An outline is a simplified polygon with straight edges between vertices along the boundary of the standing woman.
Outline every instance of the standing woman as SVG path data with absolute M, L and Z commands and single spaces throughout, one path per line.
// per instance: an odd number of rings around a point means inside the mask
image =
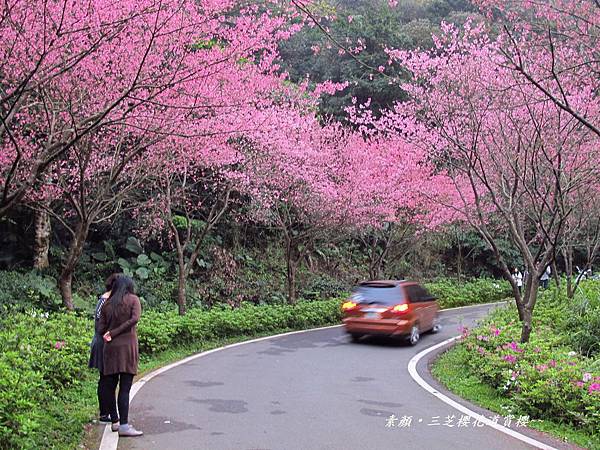
M 520 293 L 522 292 L 523 280 L 523 275 L 518 268 L 515 267 L 513 273 L 512 277 L 517 286 Z
M 100 413 L 99 422 L 111 422 L 109 406 L 106 401 L 107 396 L 105 392 L 109 392 L 111 383 L 110 378 L 103 373 L 103 357 L 104 341 L 99 329 L 100 314 L 104 304 L 111 294 L 112 287 L 114 282 L 121 274 L 113 273 L 106 279 L 105 284 L 106 292 L 99 297 L 95 310 L 94 318 L 95 320 L 95 334 L 91 344 L 90 353 L 90 357 L 88 365 L 91 368 L 97 368 L 99 371 L 99 377 L 97 389 L 97 393 Z M 112 417 L 112 423 L 118 422 L 118 417 Z
M 118 417 L 120 425 L 111 427 L 113 431 L 119 431 L 119 436 L 138 436 L 143 434 L 128 423 L 129 401 L 129 395 L 134 376 L 137 372 L 139 359 L 136 325 L 140 318 L 141 312 L 141 306 L 139 298 L 134 294 L 134 287 L 132 279 L 126 276 L 120 276 L 114 281 L 110 296 L 101 309 L 99 331 L 103 335 L 104 343 L 103 367 L 105 375 L 110 378 L 110 388 L 107 393 L 106 400 L 110 413 L 111 419 Z M 117 385 L 119 386 L 118 401 L 114 402 Z

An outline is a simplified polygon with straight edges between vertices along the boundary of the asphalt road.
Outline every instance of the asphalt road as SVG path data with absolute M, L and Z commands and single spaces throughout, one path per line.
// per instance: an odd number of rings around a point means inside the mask
M 512 437 L 486 426 L 457 426 L 462 414 L 425 391 L 410 376 L 407 369 L 408 362 L 416 353 L 457 334 L 460 325 L 472 326 L 491 306 L 479 306 L 465 309 L 442 312 L 443 330 L 437 334 L 425 334 L 415 347 L 384 340 L 370 340 L 356 344 L 351 343 L 341 327 L 285 336 L 225 349 L 176 367 L 152 379 L 138 392 L 131 405 L 130 421 L 146 434 L 138 438 L 120 438 L 119 449 L 295 450 L 326 449 L 344 450 L 361 449 L 511 449 L 534 448 Z M 412 417 L 411 426 L 399 426 L 402 416 Z M 429 382 L 425 361 L 417 368 Z M 388 419 L 393 415 L 399 419 L 389 426 Z M 511 428 L 523 432 L 513 421 Z M 447 416 L 455 416 L 452 422 L 447 421 Z

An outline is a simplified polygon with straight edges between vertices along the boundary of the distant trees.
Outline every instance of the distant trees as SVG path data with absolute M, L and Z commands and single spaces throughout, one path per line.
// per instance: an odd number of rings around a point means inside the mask
M 347 118 L 344 108 L 350 106 L 353 98 L 360 104 L 370 101 L 370 109 L 376 113 L 381 109 L 390 107 L 397 101 L 407 99 L 406 95 L 397 82 L 390 81 L 407 76 L 396 66 L 391 66 L 385 48 L 429 48 L 433 43 L 432 34 L 438 33 L 441 20 L 461 23 L 464 19 L 460 12 L 474 11 L 468 1 L 441 0 L 432 2 L 409 0 L 400 1 L 396 7 L 390 7 L 389 0 L 365 0 L 337 2 L 335 9 L 327 9 L 318 2 L 300 0 L 292 2 L 312 12 L 324 29 L 315 26 L 307 27 L 279 45 L 284 70 L 289 71 L 292 81 L 301 82 L 307 79 L 316 83 L 328 80 L 350 83 L 348 88 L 333 95 L 323 97 L 320 108 L 322 114 L 340 119 Z

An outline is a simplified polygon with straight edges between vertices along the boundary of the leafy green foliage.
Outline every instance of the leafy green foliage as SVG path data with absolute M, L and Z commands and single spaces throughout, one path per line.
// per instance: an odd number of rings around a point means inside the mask
M 389 65 L 385 48 L 429 48 L 432 44 L 432 34 L 438 31 L 441 20 L 455 22 L 463 20 L 456 12 L 473 10 L 468 1 L 442 0 L 427 2 L 404 0 L 395 8 L 390 7 L 387 0 L 358 0 L 341 2 L 336 7 L 336 11 L 322 10 L 323 15 L 336 16 L 335 20 L 322 22 L 330 31 L 331 36 L 348 49 L 362 47 L 363 51 L 353 56 L 340 50 L 317 28 L 305 28 L 280 46 L 284 69 L 288 71 L 293 82 L 302 82 L 309 73 L 311 81 L 320 82 L 327 80 L 338 82 L 349 82 L 349 86 L 337 95 L 324 97 L 320 106 L 322 114 L 344 118 L 344 108 L 352 104 L 352 98 L 356 98 L 358 103 L 370 102 L 372 110 L 376 113 L 383 108 L 391 106 L 393 102 L 405 98 L 405 93 L 398 87 L 398 83 L 390 83 L 389 79 L 378 72 L 379 66 L 384 67 L 386 75 L 407 77 Z
M 448 308 L 468 305 L 472 304 L 496 302 L 503 300 L 512 295 L 510 284 L 503 280 L 486 279 L 484 278 L 460 283 L 455 280 L 447 279 L 442 279 L 434 282 L 424 283 L 425 287 L 437 298 L 441 308 Z
M 349 290 L 349 286 L 341 280 L 328 275 L 324 273 L 319 273 L 308 278 L 304 284 L 300 288 L 300 297 L 311 300 L 321 298 L 325 298 L 337 296 Z
M 136 238 L 129 237 L 126 244 L 125 248 L 134 255 L 128 258 L 121 257 L 117 259 L 117 263 L 124 274 L 142 282 L 142 286 L 148 279 L 163 279 L 172 266 L 162 255 L 152 252 L 148 256 L 139 242 Z M 140 295 L 144 298 L 144 292 Z
M 36 448 L 35 443 L 43 443 L 46 430 L 43 425 L 47 415 L 46 409 L 53 403 L 60 401 L 68 390 L 76 388 L 86 376 L 89 344 L 92 332 L 91 322 L 73 314 L 55 313 L 50 314 L 31 311 L 27 313 L 16 313 L 5 319 L 0 332 L 0 448 Z
M 600 355 L 600 281 L 589 281 L 581 285 L 581 289 L 576 293 L 575 300 L 572 306 L 572 311 L 569 315 L 565 323 L 565 331 L 569 337 L 569 343 L 576 349 L 583 354 L 590 356 L 596 356 Z
M 147 355 L 163 351 L 173 346 L 187 345 L 191 342 L 238 336 L 246 336 L 287 329 L 298 329 L 338 323 L 341 319 L 340 300 L 335 300 L 310 302 L 302 301 L 295 305 L 269 305 L 257 306 L 245 303 L 241 308 L 217 307 L 208 310 L 192 309 L 183 317 L 174 312 L 145 311 L 138 328 L 140 352 Z
M 55 280 L 51 277 L 42 275 L 34 271 L 29 272 L 7 271 L 0 272 L 0 309 L 20 310 L 21 311 L 31 308 L 41 308 L 47 310 L 56 310 L 62 304 Z

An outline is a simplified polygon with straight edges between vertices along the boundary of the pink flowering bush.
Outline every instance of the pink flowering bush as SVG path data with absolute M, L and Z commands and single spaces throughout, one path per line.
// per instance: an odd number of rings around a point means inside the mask
M 491 314 L 483 324 L 471 330 L 461 330 L 461 340 L 469 355 L 467 363 L 471 372 L 511 401 L 519 411 L 532 417 L 568 423 L 583 429 L 596 430 L 600 428 L 600 373 L 598 361 L 574 351 L 568 344 L 568 335 L 562 327 L 570 313 L 568 304 L 562 296 L 552 290 L 540 295 L 534 317 L 535 326 L 529 343 L 523 344 L 519 342 L 520 330 L 517 313 L 514 307 L 500 309 Z

